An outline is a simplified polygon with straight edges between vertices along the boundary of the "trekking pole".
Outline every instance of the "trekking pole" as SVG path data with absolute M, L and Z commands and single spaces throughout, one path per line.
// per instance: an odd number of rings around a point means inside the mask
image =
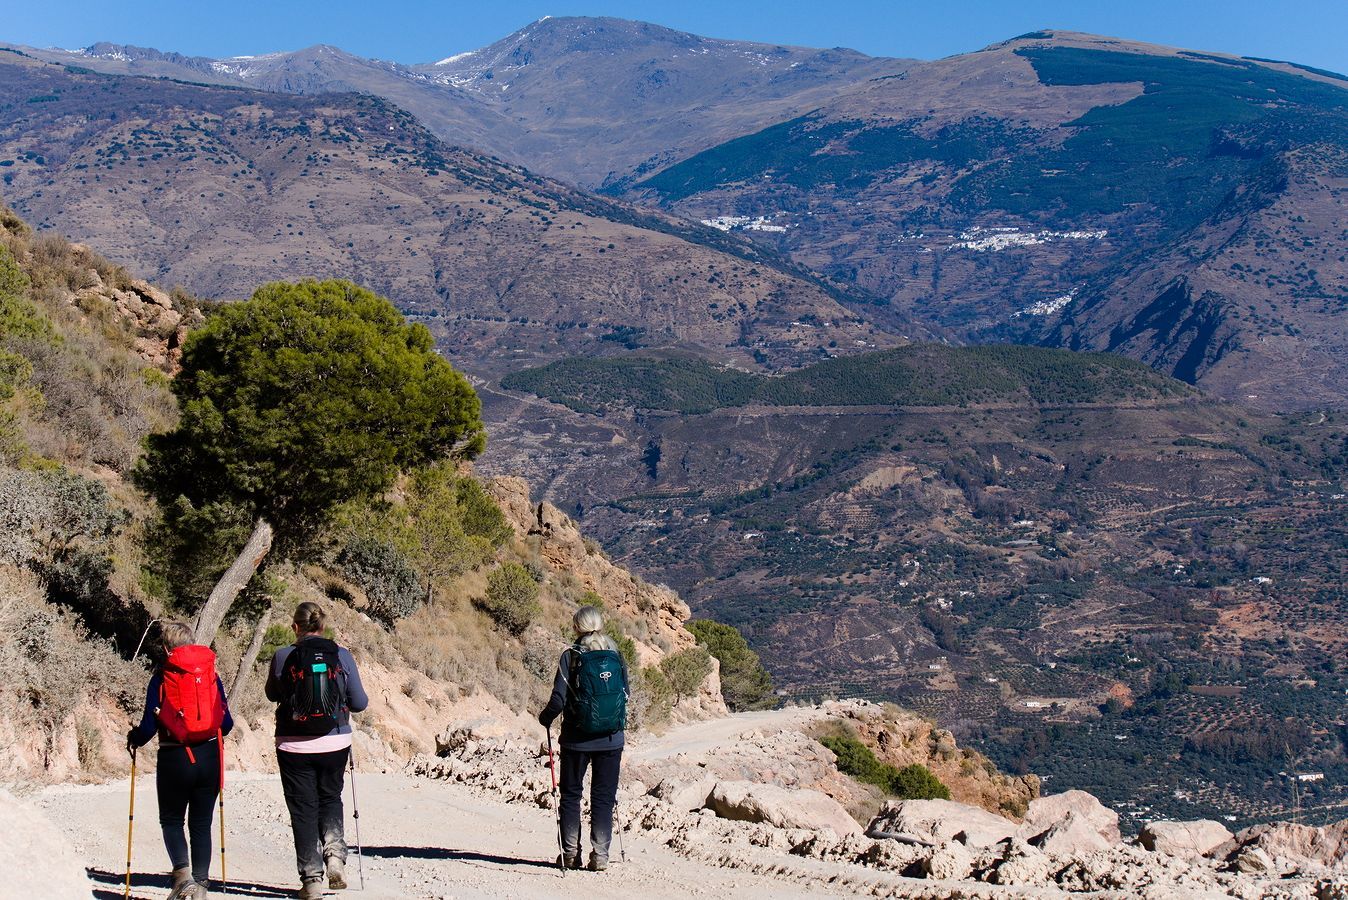
M 220 845 L 221 867 L 221 894 L 228 893 L 228 886 L 226 870 L 225 814 L 224 799 L 225 769 L 223 735 L 218 731 L 217 739 L 220 762 L 219 800 L 220 818 Z
M 614 817 L 614 822 L 617 833 L 621 861 L 626 864 L 625 847 L 623 838 L 621 821 L 618 812 L 616 803 L 615 802 Z
M 365 891 L 365 883 L 363 873 L 363 851 L 361 845 L 359 822 L 359 814 L 356 787 L 356 779 L 354 761 L 354 753 L 353 748 L 348 755 L 350 767 L 353 814 L 359 877 L 361 890 Z
M 132 841 L 134 814 L 134 796 L 136 772 L 137 750 L 132 748 L 131 755 L 130 798 L 128 818 L 127 857 L 124 900 L 129 900 L 131 887 L 132 857 Z
M 548 763 L 551 775 L 551 781 L 552 785 L 551 792 L 557 812 L 557 834 L 559 851 L 558 864 L 564 878 L 566 871 L 566 864 L 558 786 L 552 744 L 551 731 L 550 726 L 546 728 L 548 744 Z

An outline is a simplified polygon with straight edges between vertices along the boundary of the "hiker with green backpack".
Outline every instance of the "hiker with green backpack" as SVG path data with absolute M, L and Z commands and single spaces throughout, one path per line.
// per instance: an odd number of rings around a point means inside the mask
M 128 731 L 126 746 L 133 759 L 133 791 L 135 751 L 158 735 L 156 787 L 163 840 L 172 866 L 170 900 L 202 900 L 207 897 L 212 848 L 211 830 L 216 800 L 222 788 L 224 770 L 223 739 L 234 727 L 222 684 L 215 670 L 215 654 L 207 647 L 195 644 L 192 628 L 184 622 L 160 622 L 159 631 L 163 662 L 148 683 L 145 709 L 141 721 Z M 128 890 L 130 882 L 130 853 L 128 849 Z M 188 835 L 183 834 L 185 818 Z
M 277 703 L 275 740 L 284 796 L 290 815 L 298 870 L 301 880 L 300 900 L 317 900 L 324 895 L 324 882 L 335 891 L 346 888 L 345 862 L 347 857 L 342 794 L 352 743 L 350 713 L 363 711 L 369 703 L 351 652 L 324 635 L 326 616 L 319 604 L 306 601 L 298 605 L 291 624 L 296 638 L 294 645 L 280 648 L 273 659 L 265 688 L 267 698 Z
M 628 674 L 616 644 L 604 631 L 603 613 L 593 606 L 582 606 L 574 615 L 575 644 L 562 653 L 549 702 L 537 717 L 551 737 L 551 724 L 560 714 L 562 718 L 561 737 L 560 819 L 562 866 L 573 870 L 581 867 L 580 825 L 583 788 L 587 768 L 591 770 L 591 851 L 587 867 L 592 871 L 602 871 L 607 868 L 625 732 Z

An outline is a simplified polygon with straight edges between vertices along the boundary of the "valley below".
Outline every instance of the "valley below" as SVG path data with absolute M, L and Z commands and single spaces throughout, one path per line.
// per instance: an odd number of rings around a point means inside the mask
M 498 428 L 484 467 L 536 466 L 542 495 L 577 517 L 624 564 L 681 592 L 696 612 L 735 624 L 749 637 L 788 700 L 851 696 L 892 701 L 933 716 L 1012 771 L 1046 775 L 1054 789 L 1089 789 L 1138 822 L 1154 816 L 1224 818 L 1242 823 L 1295 814 L 1334 819 L 1345 803 L 1342 698 L 1348 679 L 1340 654 L 1348 641 L 1348 617 L 1342 605 L 1347 541 L 1341 464 L 1348 431 L 1342 418 L 1255 416 L 1158 379 L 1078 402 L 1004 398 L 959 403 L 784 405 L 757 402 L 690 413 L 628 406 L 633 377 L 616 378 L 599 363 L 582 363 L 530 381 L 539 392 L 586 398 L 587 410 L 486 388 L 485 409 Z M 643 396 L 703 397 L 659 381 L 668 364 L 641 364 L 654 387 Z M 1068 368 L 1056 392 L 1069 399 L 1082 373 Z

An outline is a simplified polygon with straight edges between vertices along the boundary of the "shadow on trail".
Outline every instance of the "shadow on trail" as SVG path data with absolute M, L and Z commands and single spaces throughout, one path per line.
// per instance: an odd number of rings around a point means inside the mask
M 230 879 L 226 896 L 270 898 L 289 898 L 294 896 L 296 888 Z M 93 880 L 110 888 L 95 888 L 91 895 L 98 900 L 119 900 L 123 897 L 126 880 L 125 872 L 112 872 L 95 868 L 86 868 L 87 876 Z M 172 884 L 169 875 L 132 872 L 131 878 L 132 896 L 146 896 L 145 889 L 154 889 L 154 896 L 158 897 L 160 891 L 167 891 Z M 213 895 L 220 891 L 220 882 L 212 878 L 211 889 Z
M 367 846 L 362 849 L 365 856 L 370 857 L 393 859 L 408 859 L 449 860 L 515 866 L 524 866 L 557 870 L 555 861 L 512 857 L 448 848 L 392 846 Z

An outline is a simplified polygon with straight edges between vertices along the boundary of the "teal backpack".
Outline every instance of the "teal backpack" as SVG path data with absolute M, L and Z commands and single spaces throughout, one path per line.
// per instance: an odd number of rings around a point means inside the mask
M 570 672 L 566 718 L 577 733 L 588 736 L 605 736 L 624 729 L 626 716 L 626 689 L 622 659 L 618 652 L 611 650 L 597 650 L 585 651 L 573 646 L 570 650 Z

